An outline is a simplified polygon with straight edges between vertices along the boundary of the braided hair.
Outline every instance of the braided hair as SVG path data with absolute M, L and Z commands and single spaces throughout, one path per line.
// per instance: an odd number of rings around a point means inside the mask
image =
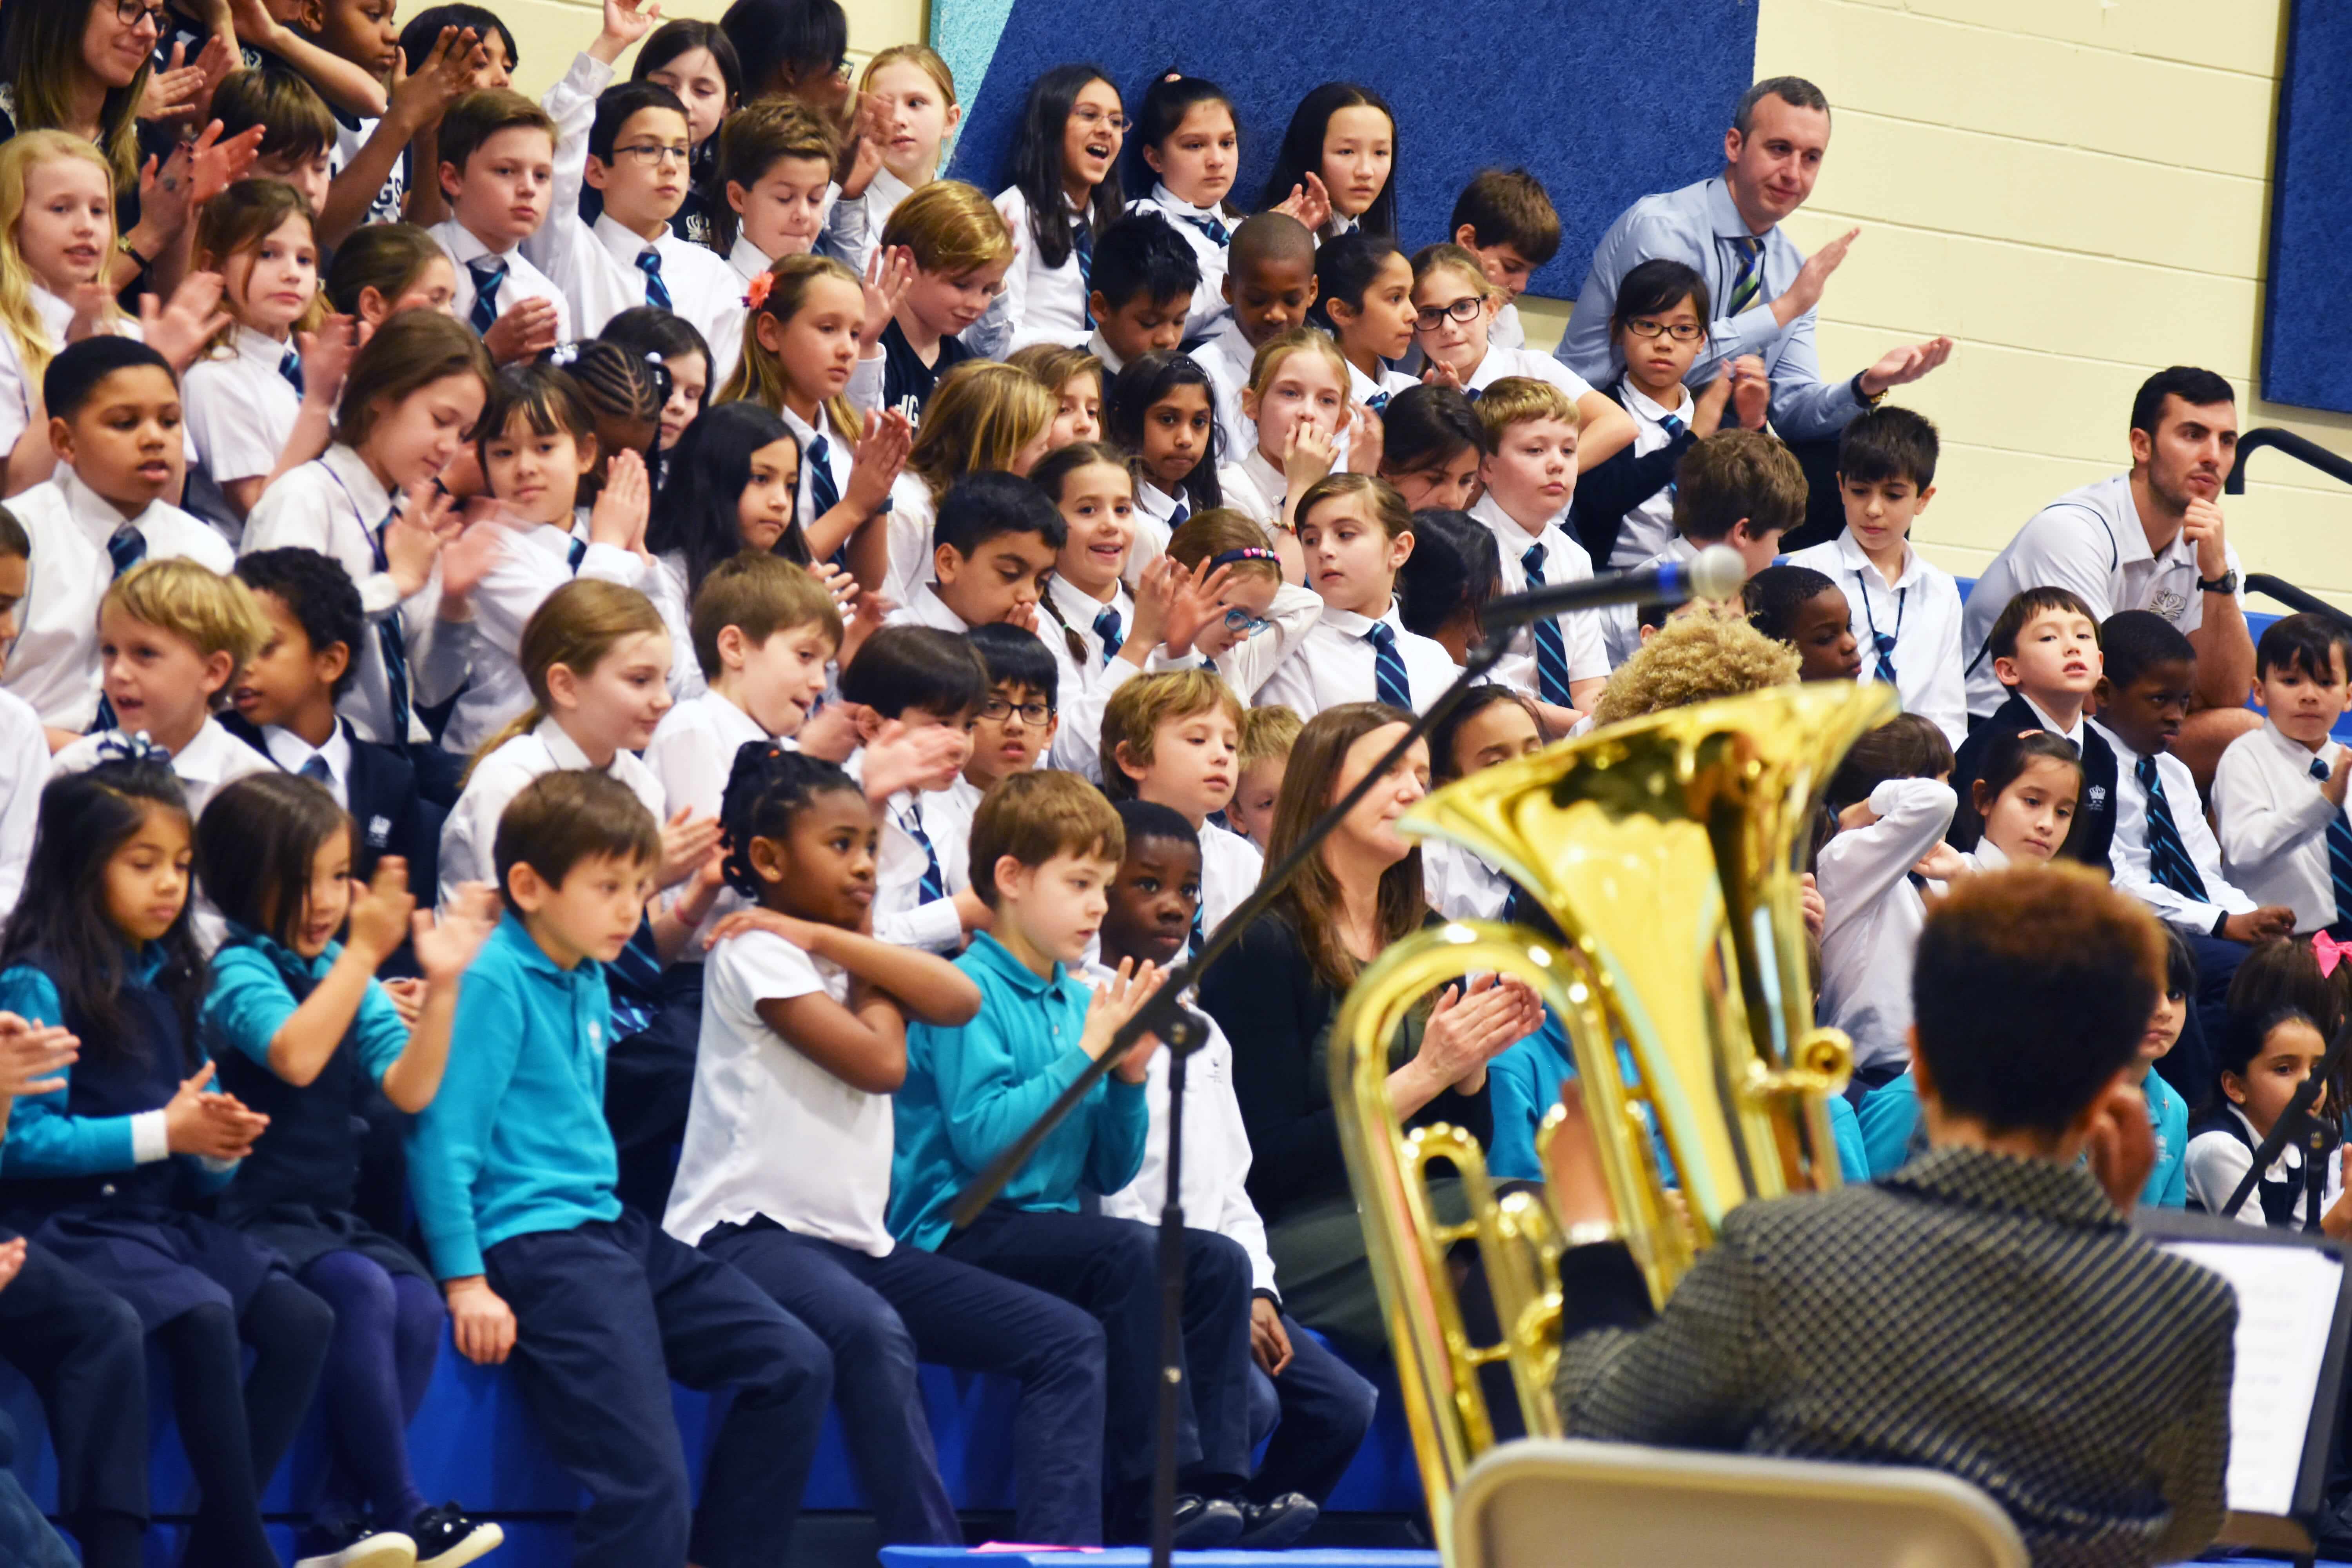
M 746 742 L 736 753 L 723 795 L 720 815 L 727 848 L 723 875 L 728 887 L 758 903 L 765 889 L 749 858 L 753 838 L 779 838 L 787 834 L 795 816 L 819 796 L 837 791 L 859 793 L 859 787 L 839 765 L 772 742 Z

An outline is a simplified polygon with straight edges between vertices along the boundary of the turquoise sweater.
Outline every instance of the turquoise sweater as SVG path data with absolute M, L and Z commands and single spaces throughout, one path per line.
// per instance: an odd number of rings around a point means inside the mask
M 565 971 L 547 956 L 511 911 L 485 943 L 464 980 L 454 1019 L 449 1059 L 438 1094 L 411 1126 L 406 1144 L 412 1195 L 436 1278 L 446 1279 L 481 1274 L 484 1250 L 513 1236 L 559 1230 L 617 1217 L 616 1152 L 603 1113 L 609 997 L 601 965 L 589 960 Z
M 1059 964 L 1041 979 L 987 933 L 980 933 L 956 963 L 982 992 L 980 1013 L 961 1029 L 908 1023 L 907 1079 L 895 1099 L 895 1147 L 887 1221 L 894 1237 L 934 1250 L 949 1235 L 948 1211 L 961 1188 L 1031 1124 L 1091 1063 L 1080 1045 L 1091 991 Z M 1003 1190 L 999 1200 L 1030 1211 L 1076 1212 L 1081 1185 L 1107 1194 L 1127 1186 L 1140 1169 L 1150 1119 L 1143 1087 L 1110 1078 L 1097 1084 L 1083 1104 L 1047 1138 Z
M 2188 1115 L 2185 1101 L 2159 1075 L 2151 1071 L 2142 1085 L 2156 1141 L 2156 1162 L 2137 1200 L 2145 1206 L 2178 1208 L 2185 1207 L 2185 1159 Z M 1858 1114 L 1873 1177 L 1888 1174 L 1907 1162 L 1922 1113 L 1912 1077 L 1907 1071 L 1866 1096 Z

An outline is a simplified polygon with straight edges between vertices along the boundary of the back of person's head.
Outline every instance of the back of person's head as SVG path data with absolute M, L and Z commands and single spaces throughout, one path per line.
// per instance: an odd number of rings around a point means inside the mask
M 2136 1055 L 2167 973 L 2160 933 L 2147 909 L 2084 868 L 2054 865 L 2008 868 L 1959 879 L 1927 910 L 1911 980 L 1916 1060 L 1945 1114 L 1975 1122 L 1994 1132 L 2026 1132 L 2056 1139 L 2079 1121 Z
M 740 501 L 751 480 L 754 457 L 781 442 L 790 442 L 796 464 L 801 460 L 799 438 L 779 414 L 756 402 L 740 402 L 718 405 L 688 425 L 674 448 L 646 527 L 646 549 L 658 556 L 675 552 L 683 559 L 690 598 L 716 566 L 743 551 Z M 773 549 L 782 558 L 806 565 L 811 556 L 797 520 L 787 522 Z
M 1779 642 L 1794 643 L 1797 628 L 1797 617 L 1801 606 L 1821 594 L 1837 587 L 1832 577 L 1809 567 L 1779 563 L 1757 573 L 1742 586 L 1742 603 L 1750 622 L 1759 631 Z
M 193 647 L 204 660 L 221 653 L 229 656 L 232 674 L 251 661 L 268 637 L 268 622 L 247 586 L 236 578 L 222 575 L 184 556 L 143 561 L 114 580 L 102 598 L 101 610 L 115 608 L 140 622 L 174 635 Z M 225 682 L 219 695 L 225 699 L 228 688 Z
M 1474 403 L 1456 387 L 1419 384 L 1395 395 L 1381 414 L 1383 428 L 1381 468 L 1393 473 L 1414 473 L 1444 468 L 1466 449 L 1487 452 L 1486 429 Z
M 52 776 L 41 788 L 35 832 L 19 897 L 0 937 L 0 968 L 42 954 L 70 1025 L 79 1028 L 85 1065 L 139 1049 L 142 1042 L 121 1005 L 121 993 L 131 978 L 132 948 L 108 912 L 105 867 L 156 812 L 175 815 L 184 827 L 190 816 L 182 784 L 159 748 L 138 757 L 105 760 L 90 769 Z M 194 1016 L 207 984 L 206 962 L 193 931 L 189 897 L 158 945 L 166 962 L 155 983 L 176 1003 L 191 1053 L 181 1072 L 196 1069 Z
M 1798 682 L 1801 659 L 1795 648 L 1765 637 L 1738 614 L 1699 610 L 1671 618 L 1611 676 L 1593 713 L 1595 725 L 1605 725 L 1658 711 Z
M 424 68 L 444 27 L 470 29 L 485 46 L 494 37 L 503 45 L 509 73 L 520 64 L 519 52 L 511 31 L 499 16 L 488 7 L 474 4 L 454 3 L 427 6 L 404 23 L 398 40 L 407 74 L 417 75 Z
M 1127 214 L 1108 226 L 1094 240 L 1095 252 L 1087 280 L 1115 310 L 1139 298 L 1156 306 L 1197 293 L 1202 283 L 1199 264 L 1192 247 L 1156 210 Z
M 319 850 L 338 833 L 348 833 L 351 820 L 324 784 L 297 774 L 269 771 L 240 778 L 214 793 L 194 826 L 194 868 L 205 894 L 232 927 L 290 945 L 303 921 Z
M 1287 759 L 1304 723 L 1295 710 L 1280 703 L 1250 708 L 1244 714 L 1235 765 L 1244 772 L 1257 763 Z
M 2352 633 L 2335 616 L 2315 612 L 2303 612 L 2280 618 L 2265 629 L 2255 648 L 2258 678 L 2275 671 L 2298 673 L 2321 683 L 2336 681 L 2352 662 Z
M 305 79 L 291 70 L 266 66 L 232 70 L 215 89 L 208 113 L 221 122 L 223 138 L 238 136 L 257 125 L 264 133 L 255 153 L 260 160 L 306 162 L 335 148 L 335 123 L 331 110 Z
M 31 555 L 30 538 L 19 517 L 4 504 L 0 504 L 0 559 L 29 560 Z
M 2001 609 L 1988 635 L 1987 652 L 1994 659 L 2015 658 L 2018 639 L 2030 621 L 2047 612 L 2069 612 L 2097 625 L 2086 603 L 2067 588 L 2042 584 L 2021 591 Z
M 837 0 L 733 0 L 718 23 L 731 43 L 740 66 L 744 93 L 761 99 L 787 90 L 810 74 L 840 72 L 845 63 L 848 40 L 846 16 Z
M 617 139 L 631 119 L 647 110 L 660 110 L 677 114 L 682 122 L 688 120 L 684 103 L 670 88 L 656 81 L 635 79 L 618 82 L 605 89 L 596 99 L 587 142 L 588 155 L 608 165 L 614 162 Z
M 941 500 L 933 531 L 934 547 L 950 547 L 968 561 L 990 541 L 1006 535 L 1038 535 L 1049 549 L 1058 553 L 1066 539 L 1067 524 L 1045 493 L 1028 479 L 1007 472 L 974 473 L 958 481 Z
M 975 473 L 1009 471 L 1021 453 L 1034 444 L 1051 425 L 1056 409 L 1056 396 L 1031 375 L 1007 363 L 976 358 L 956 364 L 937 381 L 905 466 L 923 480 L 936 506 L 961 478 Z
M 1933 486 L 1939 453 L 1939 439 L 1936 426 L 1924 416 L 1907 407 L 1886 405 L 1866 410 L 1848 424 L 1840 437 L 1836 472 L 1844 481 L 1874 484 L 1905 480 L 1920 491 Z
M 361 595 L 346 570 L 335 559 L 306 547 L 283 547 L 244 553 L 236 561 L 235 574 L 253 594 L 274 596 L 301 628 L 314 656 L 340 643 L 348 655 L 343 670 L 334 681 L 331 695 L 340 700 L 355 681 L 367 624 Z
M 1687 300 L 1704 334 L 1710 318 L 1710 291 L 1703 275 L 1685 262 L 1661 258 L 1640 262 L 1621 279 L 1608 325 L 1612 338 L 1623 333 L 1634 319 L 1662 317 Z
M 42 378 L 44 405 L 50 417 L 74 420 L 107 378 L 121 371 L 142 367 L 161 370 L 177 384 L 170 362 L 160 353 L 136 338 L 103 333 L 68 344 L 50 360 Z
M 2162 616 L 2146 610 L 2125 610 L 2111 616 L 2098 628 L 2105 678 L 2117 691 L 2132 685 L 2150 666 L 2173 662 L 2194 663 L 2195 651 L 2186 636 Z
M 1805 519 L 1808 487 L 1800 462 L 1780 440 L 1760 431 L 1725 429 L 1695 443 L 1676 465 L 1674 520 L 1680 535 L 1698 543 L 1724 540 L 1739 522 L 1747 521 L 1751 536 L 1793 529 Z
M 1981 837 L 1992 805 L 2029 768 L 2044 760 L 2073 770 L 2078 793 L 2082 773 L 2081 749 L 2063 736 L 2041 729 L 2019 730 L 2004 725 L 1996 726 L 1979 763 L 1979 773 L 1960 797 L 1955 814 L 1955 838 L 1960 842 L 1973 842 Z M 2066 843 L 2073 844 L 2075 830 L 2070 824 Z M 2083 821 L 2078 795 L 2078 806 L 2074 822 Z
M 2344 992 L 2336 977 L 2352 973 L 2340 960 L 2324 966 L 2311 939 L 2284 936 L 2254 943 L 2244 952 L 2226 991 L 2225 1008 L 2230 1016 L 2263 1014 L 2288 1007 L 2308 1015 L 2330 1038 L 2347 1020 Z
M 1162 724 L 1208 713 L 1221 713 L 1234 724 L 1237 736 L 1244 712 L 1233 689 L 1213 670 L 1192 668 L 1144 675 L 1126 681 L 1112 694 L 1104 710 L 1099 745 L 1104 793 L 1114 801 L 1134 797 L 1139 785 L 1128 770 L 1147 770 L 1156 762 L 1156 733 Z
M 366 442 L 378 422 L 406 398 L 436 382 L 453 376 L 471 376 L 488 392 L 499 376 L 479 338 L 467 324 L 436 310 L 408 310 L 390 318 L 378 326 L 354 355 L 338 401 L 334 435 L 338 442 L 357 447 Z
M 1539 181 L 1524 167 L 1507 170 L 1489 167 L 1475 174 L 1457 197 L 1447 225 L 1447 233 L 1458 242 L 1465 242 L 1461 231 L 1466 226 L 1473 231 L 1466 242 L 1483 248 L 1507 245 L 1535 268 L 1549 263 L 1558 252 L 1561 236 L 1559 216 Z
M 906 247 L 920 270 L 956 279 L 983 268 L 1009 263 L 1015 253 L 1011 228 L 983 192 L 961 181 L 936 180 L 917 189 L 898 204 L 884 226 L 880 243 L 886 253 Z
M 520 128 L 535 129 L 548 133 L 551 148 L 555 133 L 553 121 L 535 101 L 509 89 L 485 89 L 468 92 L 456 99 L 444 112 L 438 126 L 436 153 L 441 164 L 463 182 L 471 158 L 489 138 L 501 132 Z M 445 176 L 439 180 L 445 194 L 452 192 L 449 182 Z
M 1498 588 L 1501 570 L 1499 547 L 1492 531 L 1465 511 L 1426 510 L 1412 514 L 1414 550 L 1399 569 L 1396 586 L 1401 618 L 1408 630 L 1428 637 L 1468 615 L 1472 625 Z
M 1533 377 L 1506 376 L 1492 382 L 1473 407 L 1486 435 L 1485 450 L 1499 451 L 1506 432 L 1514 425 L 1535 420 L 1558 420 L 1575 429 L 1581 425 L 1578 409 L 1565 390 L 1551 382 Z
M 614 346 L 641 362 L 666 361 L 689 354 L 702 355 L 707 372 L 713 357 L 708 342 L 692 321 L 656 306 L 633 306 L 614 315 L 598 333 L 598 341 Z M 707 406 L 711 389 L 706 374 L 701 406 Z
M 717 679 L 725 667 L 720 647 L 723 635 L 730 626 L 738 630 L 747 646 L 755 649 L 779 633 L 811 626 L 838 648 L 844 632 L 838 609 L 825 586 L 800 565 L 772 553 L 745 551 L 716 563 L 705 575 L 693 598 L 688 627 L 697 661 L 707 679 Z
M 990 789 L 974 814 L 970 840 L 970 882 L 974 892 L 992 910 L 999 900 L 998 863 L 1007 858 L 1032 870 L 1062 855 L 1118 863 L 1125 854 L 1125 837 L 1119 816 L 1104 795 L 1078 775 L 1059 770 L 1036 769 L 1009 774 Z
M 708 212 L 713 225 L 713 242 L 722 255 L 730 250 L 740 232 L 741 219 L 728 195 L 730 185 L 750 193 L 776 163 L 790 160 L 832 168 L 839 151 L 839 139 L 822 116 L 794 98 L 768 98 L 744 105 L 728 116 L 716 134 L 717 149 Z
M 1956 766 L 1954 752 L 1941 728 L 1923 715 L 1906 712 L 1858 738 L 1832 778 L 1822 800 L 1832 813 L 1868 798 L 1880 784 L 1897 779 L 1948 776 Z
M 418 286 L 428 268 L 436 261 L 446 262 L 446 254 L 427 229 L 405 223 L 367 225 L 339 242 L 322 279 L 322 289 L 335 311 L 356 317 L 362 315 L 363 296 L 373 289 L 385 312 Z
M 493 860 L 501 896 L 509 910 L 521 913 L 514 890 L 513 870 L 526 865 L 549 889 L 560 889 L 572 871 L 584 862 L 611 858 L 651 871 L 661 857 L 660 829 L 652 814 L 629 786 L 601 769 L 556 770 L 538 775 L 503 809 L 494 836 Z
M 1022 686 L 1042 696 L 1050 707 L 1058 700 L 1058 666 L 1040 637 L 1023 627 L 999 622 L 974 626 L 964 636 L 982 658 L 991 688 L 1005 685 Z
M 2210 370 L 2175 364 L 2148 376 L 2135 395 L 2130 416 L 2129 429 L 2155 435 L 2161 420 L 2167 398 L 2176 396 L 2191 408 L 2224 404 L 2234 405 L 2234 391 L 2227 379 Z
M 882 721 L 900 719 L 912 712 L 942 720 L 971 716 L 982 705 L 990 685 L 987 668 L 967 636 L 925 626 L 883 626 L 868 636 L 839 676 L 842 700 L 872 709 Z
M 488 740 L 474 754 L 477 763 L 509 740 L 532 731 L 554 710 L 549 675 L 559 666 L 584 679 L 625 639 L 632 636 L 667 633 L 667 625 L 651 601 L 637 589 L 597 579 L 579 577 L 562 584 L 526 620 L 518 641 L 516 659 L 532 699 L 531 706 Z

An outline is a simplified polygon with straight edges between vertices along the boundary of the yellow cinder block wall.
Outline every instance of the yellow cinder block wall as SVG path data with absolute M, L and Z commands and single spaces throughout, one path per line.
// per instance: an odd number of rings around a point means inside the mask
M 1945 440 L 1937 498 L 1920 521 L 1918 542 L 1948 570 L 1972 576 L 2042 501 L 2126 465 L 2129 397 L 2149 371 L 2188 362 L 2218 370 L 2239 386 L 2242 425 L 2281 425 L 2352 456 L 2352 418 L 2255 402 L 2272 151 L 2286 0 L 1758 0 L 1757 75 L 1800 73 L 1820 83 L 1835 107 L 1832 147 L 1811 203 L 1789 226 L 1808 251 L 1856 224 L 1864 231 L 1826 292 L 1817 337 L 1826 374 L 1849 374 L 1894 343 L 1946 332 L 1959 344 L 1948 365 L 1895 396 L 1936 419 Z M 2255 458 L 2247 495 L 2224 500 L 2231 538 L 2244 562 L 2352 606 L 2352 491 L 2273 452 Z M 539 92 L 596 30 L 598 9 L 573 0 L 499 0 L 525 58 L 518 86 Z M 855 54 L 923 37 L 924 0 L 860 0 L 848 7 Z M 1531 339 L 1556 342 L 1567 304 L 1524 301 Z M 666 15 L 717 16 L 724 0 L 669 0 Z

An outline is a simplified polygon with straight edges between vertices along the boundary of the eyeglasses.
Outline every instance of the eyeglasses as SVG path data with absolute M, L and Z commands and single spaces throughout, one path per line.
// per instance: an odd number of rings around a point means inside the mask
M 151 6 L 141 4 L 139 0 L 115 0 L 115 11 L 119 23 L 126 26 L 135 27 L 143 18 L 153 25 L 159 36 L 163 32 L 167 17 L 167 8 L 162 5 Z
M 1090 129 L 1097 125 L 1105 125 L 1115 133 L 1124 134 L 1130 122 L 1122 112 L 1113 111 L 1108 114 L 1094 106 L 1086 105 L 1074 108 L 1071 111 L 1071 117 Z
M 1424 332 L 1435 331 L 1447 319 L 1465 325 L 1475 320 L 1484 308 L 1486 301 L 1481 295 L 1464 296 L 1448 306 L 1422 308 L 1416 310 L 1414 321 L 1415 330 Z
M 1664 334 L 1678 342 L 1690 342 L 1697 341 L 1705 335 L 1703 328 L 1696 323 L 1685 322 L 1665 323 L 1648 317 L 1635 317 L 1626 321 L 1625 328 L 1632 335 L 1650 340 Z
M 669 144 L 646 142 L 614 147 L 615 157 L 632 159 L 642 165 L 656 166 L 666 161 L 674 161 L 681 164 L 690 163 L 692 148 L 685 142 Z
M 1255 616 L 1245 609 L 1231 608 L 1224 613 L 1224 625 L 1227 630 L 1244 637 L 1254 636 L 1272 626 L 1272 621 Z
M 992 696 L 984 700 L 980 710 L 982 719 L 992 722 L 1003 722 L 1016 712 L 1024 724 L 1033 728 L 1043 728 L 1054 717 L 1055 710 L 1052 705 L 1042 702 L 1014 704 L 1003 698 Z

